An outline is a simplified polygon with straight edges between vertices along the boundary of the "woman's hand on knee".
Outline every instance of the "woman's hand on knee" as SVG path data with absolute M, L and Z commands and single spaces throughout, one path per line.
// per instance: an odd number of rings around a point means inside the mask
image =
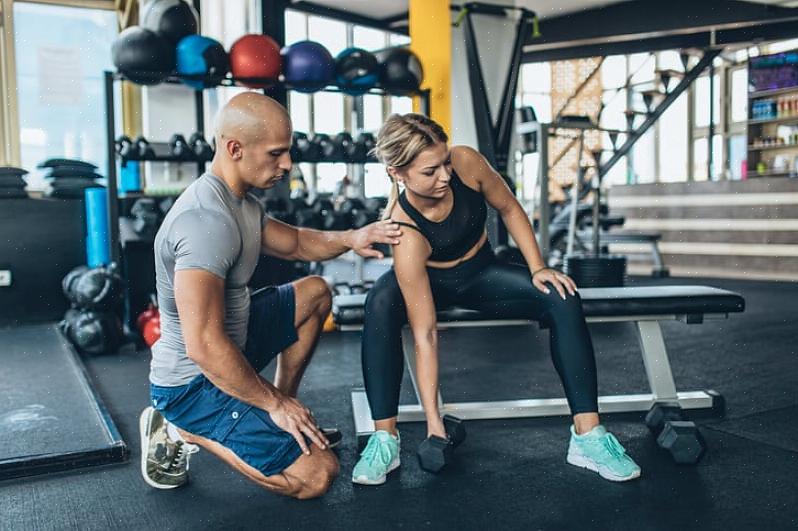
M 577 289 L 575 282 L 569 276 L 554 269 L 548 268 L 543 268 L 536 271 L 532 272 L 532 277 L 533 285 L 542 292 L 548 294 L 550 291 L 546 283 L 550 283 L 558 292 L 563 300 L 566 298 L 566 292 L 573 296 Z

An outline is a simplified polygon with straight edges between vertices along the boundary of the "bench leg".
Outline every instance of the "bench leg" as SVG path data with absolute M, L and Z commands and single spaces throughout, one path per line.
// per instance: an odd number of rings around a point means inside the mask
M 656 401 L 678 401 L 677 392 L 660 326 L 657 321 L 637 321 L 635 325 L 647 376 L 652 393 Z
M 656 278 L 664 278 L 669 276 L 669 271 L 667 267 L 665 267 L 663 258 L 659 249 L 657 241 L 652 241 L 652 256 L 654 263 L 654 267 L 652 272 L 652 276 Z

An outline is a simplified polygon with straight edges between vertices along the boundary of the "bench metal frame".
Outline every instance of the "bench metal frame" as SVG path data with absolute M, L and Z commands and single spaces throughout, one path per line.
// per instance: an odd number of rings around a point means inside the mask
M 659 321 L 680 320 L 690 324 L 702 323 L 704 319 L 725 319 L 729 314 L 721 314 L 587 317 L 587 322 L 634 322 L 651 393 L 598 396 L 599 413 L 622 413 L 647 411 L 656 402 L 678 402 L 684 410 L 718 409 L 723 403 L 721 395 L 712 390 L 677 392 Z M 567 416 L 571 413 L 565 398 L 536 398 L 466 402 L 445 402 L 439 392 L 438 398 L 441 414 L 450 414 L 464 420 Z M 403 352 L 417 400 L 417 404 L 399 405 L 398 422 L 418 422 L 425 421 L 416 375 L 415 350 L 412 334 L 406 326 L 403 332 Z M 375 430 L 364 388 L 354 388 L 351 395 L 356 434 L 360 443 Z M 438 329 L 530 325 L 538 322 L 524 319 L 439 322 Z M 362 330 L 362 325 L 342 325 L 339 329 L 344 332 Z
M 653 264 L 651 276 L 658 278 L 669 277 L 669 269 L 665 264 L 659 246 L 659 238 L 652 238 L 647 235 L 621 234 L 614 234 L 611 232 L 600 232 L 600 246 L 604 247 L 613 244 L 629 244 L 650 245 L 650 254 Z M 575 235 L 575 244 L 584 252 L 588 252 L 590 246 L 585 245 L 584 240 L 593 236 L 588 232 L 577 232 Z M 621 253 L 624 254 L 636 254 L 634 253 Z

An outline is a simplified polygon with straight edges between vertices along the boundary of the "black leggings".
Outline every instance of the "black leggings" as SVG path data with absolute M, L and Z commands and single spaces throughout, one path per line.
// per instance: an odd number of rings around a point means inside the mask
M 550 349 L 554 365 L 560 377 L 572 414 L 597 412 L 597 383 L 594 353 L 579 297 L 567 294 L 564 301 L 552 286 L 548 295 L 541 292 L 532 284 L 530 271 L 526 267 L 501 263 L 496 260 L 489 245 L 485 244 L 474 257 L 450 269 L 427 268 L 434 300 L 438 307 L 452 305 L 479 310 L 494 318 L 526 318 L 545 323 L 550 331 Z M 373 420 L 380 420 L 395 417 L 397 413 L 403 369 L 401 330 L 407 322 L 405 304 L 393 268 L 380 277 L 369 292 L 366 301 L 362 348 L 362 363 L 364 380 Z

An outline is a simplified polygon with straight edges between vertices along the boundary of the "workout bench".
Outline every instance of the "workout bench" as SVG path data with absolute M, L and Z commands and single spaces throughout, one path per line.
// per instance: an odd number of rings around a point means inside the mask
M 699 324 L 708 319 L 722 319 L 744 310 L 745 302 L 741 295 L 725 290 L 702 286 L 657 286 L 653 287 L 587 288 L 579 290 L 587 322 L 631 322 L 635 324 L 651 393 L 604 396 L 599 397 L 599 413 L 614 413 L 646 411 L 656 402 L 678 402 L 686 411 L 711 409 L 722 412 L 723 402 L 720 394 L 712 390 L 677 392 L 660 325 L 660 321 L 679 320 L 689 324 Z M 560 416 L 570 414 L 566 398 L 528 399 L 450 403 L 444 402 L 439 393 L 442 414 L 450 414 L 465 420 Z M 535 324 L 532 320 L 512 318 L 502 319 L 488 318 L 478 311 L 450 306 L 437 312 L 438 329 L 474 327 L 491 327 Z M 340 331 L 359 331 L 363 325 L 365 294 L 336 296 L 333 302 L 333 316 Z M 425 421 L 416 379 L 414 343 L 411 333 L 406 329 L 403 334 L 403 352 L 419 404 L 399 405 L 398 422 Z M 359 443 L 369 436 L 374 430 L 365 390 L 357 387 L 351 394 L 356 431 Z

